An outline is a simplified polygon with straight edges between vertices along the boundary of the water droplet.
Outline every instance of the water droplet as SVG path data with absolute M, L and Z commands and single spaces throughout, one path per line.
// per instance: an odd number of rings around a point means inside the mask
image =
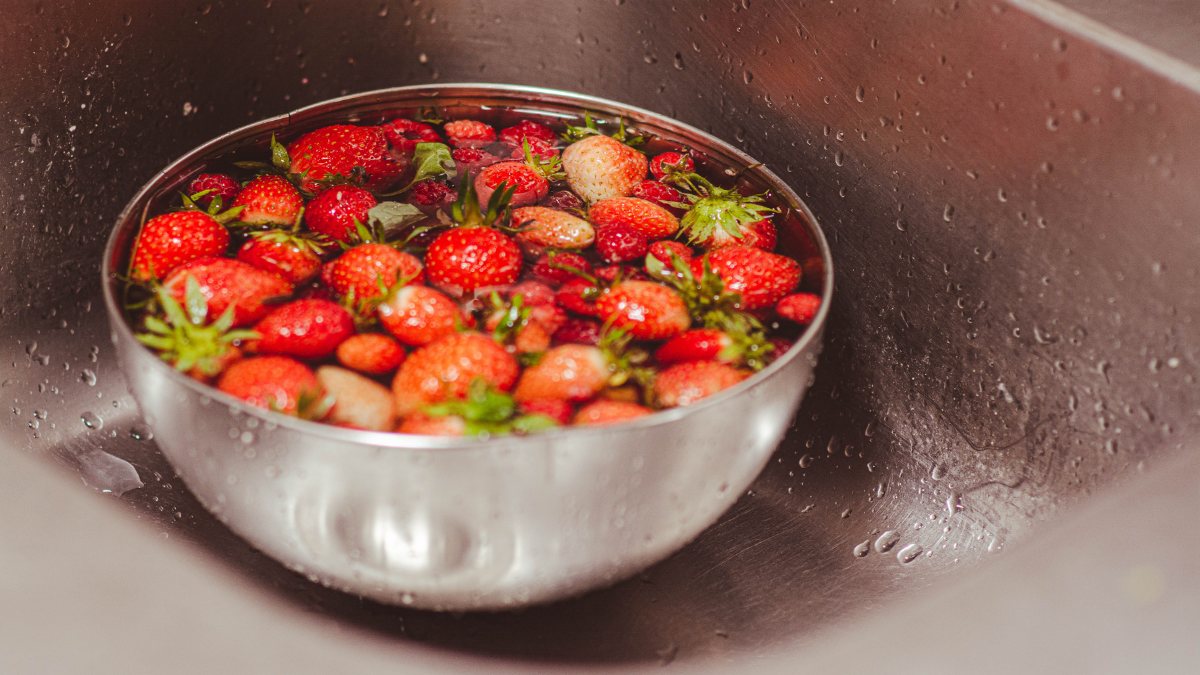
M 841 512 L 840 517 L 844 519 L 848 518 L 851 514 L 852 512 L 852 508 L 848 508 Z
M 1007 202 L 1008 198 L 1007 194 L 1005 190 L 1001 188 L 998 191 L 998 200 L 1002 202 Z
M 1034 335 L 1037 342 L 1044 345 L 1053 344 L 1059 341 L 1059 337 L 1051 335 L 1035 325 L 1034 330 Z
M 683 60 L 681 53 L 676 52 L 674 59 L 674 65 L 675 69 L 679 70 L 683 70 L 685 68 Z
M 68 48 L 70 45 L 70 39 L 67 35 L 63 35 L 60 41 L 63 48 Z
M 987 550 L 988 553 L 994 553 L 999 551 L 1003 546 L 1003 545 L 998 538 L 992 538 L 988 545 Z
M 1119 86 L 1115 86 L 1112 90 L 1111 94 L 1114 100 L 1120 101 L 1124 99 L 1124 94 L 1123 87 Z
M 829 441 L 826 449 L 828 454 L 832 454 L 836 452 L 838 448 L 838 440 L 836 436 L 832 436 Z
M 41 365 L 45 366 L 49 364 L 51 357 L 48 355 L 41 355 L 38 359 Z
M 839 151 L 834 153 L 834 157 L 835 165 L 840 167 L 844 165 L 845 160 L 845 156 L 843 152 Z
M 870 548 L 871 540 L 866 540 L 854 547 L 853 554 L 855 557 L 862 558 L 868 555 Z
M 946 506 L 949 514 L 952 516 L 959 510 L 963 508 L 960 501 L 962 496 L 955 492 L 952 492 L 946 501 Z
M 211 4 L 206 4 L 199 6 L 198 10 L 201 15 L 205 15 L 209 14 L 212 8 Z
M 882 498 L 886 493 L 886 485 L 882 482 L 877 485 L 876 494 L 876 498 Z
M 856 89 L 855 96 L 856 100 L 861 103 L 865 101 L 865 90 L 863 86 L 859 85 Z
M 1059 127 L 1059 121 L 1054 117 L 1048 117 L 1046 123 L 1047 128 L 1052 131 L 1056 131 Z
M 873 436 L 876 423 L 875 421 L 870 421 L 866 426 L 864 430 L 864 436 L 869 437 Z
M 750 84 L 754 77 L 753 73 L 746 69 L 743 73 L 743 79 L 745 84 Z
M 1066 41 L 1061 38 L 1054 38 L 1051 43 L 1053 49 L 1058 52 L 1062 52 L 1066 50 L 1067 46 Z
M 918 544 L 909 544 L 898 551 L 897 556 L 898 561 L 904 564 L 910 563 L 922 554 L 923 550 Z
M 88 428 L 96 430 L 102 429 L 104 423 L 102 418 L 90 411 L 81 414 L 81 420 Z
M 94 371 L 90 369 L 83 369 L 80 380 L 84 382 L 91 386 L 96 386 L 97 382 L 97 377 Z
M 937 481 L 941 480 L 946 474 L 945 468 L 940 465 L 936 465 L 932 468 L 930 476 L 932 480 Z
M 881 554 L 889 551 L 898 543 L 900 536 L 898 532 L 889 530 L 882 533 L 876 540 L 874 544 L 875 550 Z
M 869 472 L 873 472 L 876 465 L 872 462 L 867 462 L 866 467 L 868 471 Z
M 130 428 L 129 435 L 136 440 L 143 441 L 148 441 L 154 438 L 153 432 L 147 424 L 143 423 L 136 423 Z
M 132 20 L 132 16 L 128 14 L 122 14 L 122 20 L 123 24 L 127 26 L 131 24 Z
M 35 341 L 31 341 L 26 347 L 26 353 L 31 356 L 36 350 L 39 344 Z
M 1117 453 L 1117 443 L 1116 439 L 1109 439 L 1105 444 L 1105 450 L 1108 454 L 1112 455 Z
M 378 10 L 377 15 L 382 18 L 388 16 L 389 9 L 387 4 L 382 4 Z
M 944 222 L 951 222 L 955 210 L 953 205 L 948 204 L 944 206 L 943 217 Z
M 808 468 L 812 465 L 814 458 L 808 454 L 804 454 L 799 460 L 799 464 L 800 468 L 804 469 Z

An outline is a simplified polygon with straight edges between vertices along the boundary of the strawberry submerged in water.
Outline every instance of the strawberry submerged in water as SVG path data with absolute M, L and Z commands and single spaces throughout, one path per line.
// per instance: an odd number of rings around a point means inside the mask
M 304 133 L 285 146 L 272 138 L 270 162 L 236 162 L 230 172 L 198 174 L 178 207 L 145 221 L 129 254 L 127 301 L 137 338 L 174 368 L 254 405 L 336 426 L 373 431 L 456 436 L 528 434 L 559 426 L 601 426 L 625 423 L 666 408 L 692 405 L 742 382 L 788 350 L 822 307 L 796 260 L 774 252 L 776 201 L 712 170 L 711 161 L 698 151 L 635 135 L 620 120 L 598 121 L 585 114 L 579 126 L 525 119 L 512 124 L 505 111 L 455 109 L 456 120 L 443 122 L 427 109 L 420 120 L 395 119 L 376 126 L 334 125 Z

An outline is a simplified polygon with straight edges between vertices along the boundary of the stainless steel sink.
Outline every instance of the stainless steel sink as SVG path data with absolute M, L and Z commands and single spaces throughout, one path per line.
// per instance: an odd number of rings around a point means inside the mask
M 1200 572 L 1196 570 L 1197 438 L 1200 434 L 1200 224 L 1200 70 L 1055 5 L 1038 1 L 783 2 L 777 1 L 552 3 L 393 2 L 360 4 L 255 2 L 22 5 L 0 18 L 0 204 L 6 253 L 0 274 L 3 403 L 0 536 L 0 601 L 6 609 L 0 646 L 1 672 L 114 671 L 126 666 L 247 669 L 449 672 L 671 668 L 696 671 L 942 670 L 995 644 L 995 661 L 978 669 L 1172 672 L 1195 659 Z M 320 587 L 260 554 L 208 515 L 184 489 L 146 434 L 113 359 L 96 275 L 104 237 L 122 205 L 154 172 L 191 147 L 233 127 L 347 92 L 438 81 L 493 81 L 576 90 L 663 112 L 735 143 L 767 163 L 804 197 L 828 234 L 840 276 L 817 379 L 783 444 L 752 488 L 721 521 L 684 550 L 638 578 L 574 600 L 510 613 L 443 614 L 393 608 Z M 1196 10 L 1175 5 L 1177 31 Z

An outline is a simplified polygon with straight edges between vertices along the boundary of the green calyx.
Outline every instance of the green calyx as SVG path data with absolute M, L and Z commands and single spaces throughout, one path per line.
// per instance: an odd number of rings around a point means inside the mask
M 534 155 L 527 139 L 523 138 L 522 143 L 525 160 L 526 165 L 530 167 L 540 176 L 548 181 L 558 181 L 566 179 L 566 175 L 562 168 L 561 159 L 556 156 L 547 160 L 538 155 Z
M 529 321 L 530 309 L 524 305 L 524 298 L 522 294 L 515 294 L 509 303 L 505 303 L 497 291 L 493 291 L 490 300 L 494 311 L 503 312 L 499 323 L 493 332 L 493 337 L 499 344 L 512 344 Z
M 598 345 L 605 360 L 610 374 L 607 383 L 609 387 L 620 387 L 631 381 L 638 384 L 648 391 L 652 387 L 656 372 L 653 368 L 645 365 L 651 355 L 646 350 L 631 346 L 632 337 L 625 328 L 611 326 L 611 320 L 603 327 Z
M 182 200 L 182 205 L 178 210 L 185 211 L 199 211 L 205 213 L 218 222 L 224 225 L 236 220 L 245 207 L 241 206 L 222 211 L 222 200 L 220 196 L 214 196 L 207 209 L 202 209 L 197 202 L 205 196 L 210 194 L 213 190 L 204 190 L 191 195 L 180 192 Z
M 447 401 L 426 406 L 423 411 L 431 417 L 457 416 L 465 421 L 465 435 L 474 436 L 488 435 L 527 434 L 559 426 L 556 421 L 541 415 L 516 415 L 516 403 L 511 396 L 497 391 L 481 378 L 477 378 L 471 384 L 466 398 Z
M 682 232 L 686 233 L 691 244 L 708 240 L 719 227 L 737 240 L 745 236 L 742 228 L 767 217 L 778 210 L 762 205 L 766 194 L 742 195 L 736 187 L 727 189 L 716 186 L 698 174 L 668 169 L 663 181 L 691 191 L 684 194 L 685 203 L 672 203 L 668 205 L 688 210 L 680 222 Z
M 566 124 L 566 130 L 559 137 L 568 142 L 574 142 L 594 135 L 603 135 L 588 111 L 585 111 L 585 123 L 583 127 Z M 625 127 L 623 118 L 618 119 L 619 126 L 617 132 L 612 134 L 612 138 L 630 147 L 637 147 L 643 145 L 651 138 L 647 135 L 635 135 Z
M 468 176 L 464 175 L 460 183 L 457 200 L 451 205 L 451 216 L 455 224 L 462 227 L 487 227 L 506 228 L 509 215 L 508 207 L 512 197 L 516 190 L 516 186 L 509 187 L 506 183 L 501 183 L 489 199 L 486 212 L 482 211 L 477 194 Z
M 261 338 L 261 334 L 250 330 L 230 330 L 234 320 L 234 305 L 230 305 L 216 321 L 207 325 L 208 304 L 196 279 L 189 275 L 186 279 L 184 306 L 180 305 L 162 286 L 157 289 L 157 298 L 163 312 L 163 317 L 151 315 L 145 317 L 144 324 L 148 332 L 135 335 L 141 343 L 159 351 L 161 358 L 170 363 L 179 371 L 186 372 L 196 368 L 202 373 L 211 377 L 220 373 L 221 359 L 238 341 Z

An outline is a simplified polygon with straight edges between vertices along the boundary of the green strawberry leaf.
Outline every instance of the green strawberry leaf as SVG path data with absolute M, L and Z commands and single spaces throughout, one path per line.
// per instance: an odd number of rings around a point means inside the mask
M 397 202 L 385 201 L 379 203 L 368 211 L 368 219 L 386 232 L 392 232 L 399 231 L 426 218 L 425 214 L 412 204 Z
M 511 425 L 514 432 L 523 435 L 542 431 L 561 426 L 556 420 L 543 415 L 533 414 L 535 415 L 524 415 L 513 420 Z
M 416 167 L 416 172 L 409 186 L 422 181 L 436 176 L 445 175 L 447 180 L 452 180 L 456 177 L 455 162 L 448 146 L 441 143 L 419 143 L 415 146 L 413 163 Z
M 272 134 L 270 145 L 272 161 L 273 166 L 281 170 L 285 171 L 289 170 L 291 163 L 286 147 L 276 141 L 274 134 Z

